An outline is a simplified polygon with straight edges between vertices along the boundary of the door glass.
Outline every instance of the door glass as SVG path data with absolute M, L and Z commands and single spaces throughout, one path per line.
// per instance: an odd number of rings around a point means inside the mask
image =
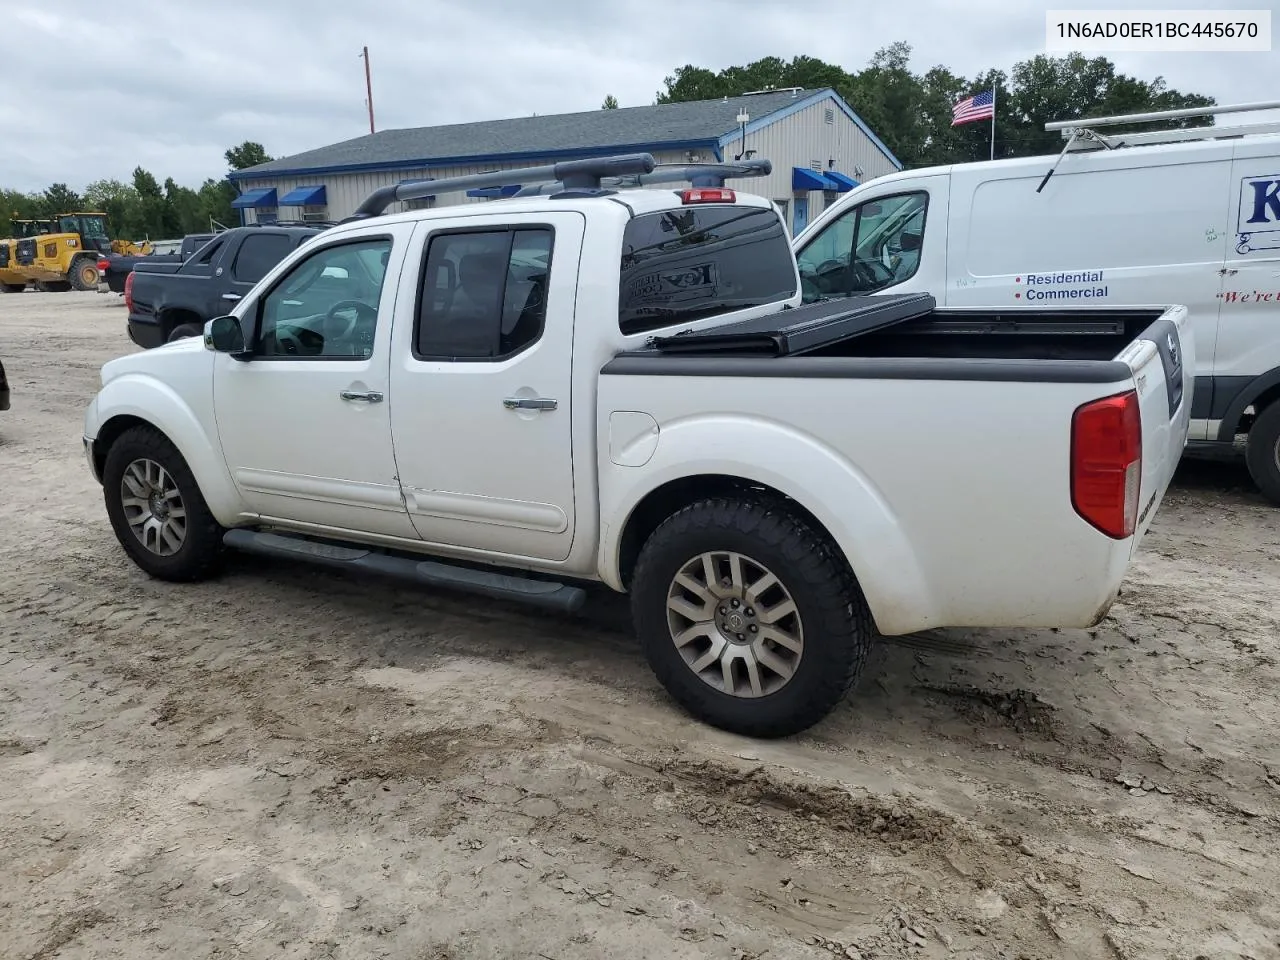
M 500 359 L 521 352 L 541 338 L 546 308 L 546 291 L 552 246 L 552 232 L 545 228 L 441 234 L 431 239 L 422 280 L 415 343 L 419 359 Z
M 851 209 L 827 225 L 797 255 L 805 303 L 823 299 L 873 293 L 904 281 L 914 275 L 919 266 L 927 203 L 927 193 L 916 192 L 868 201 Z
M 378 307 L 392 241 L 385 237 L 324 247 L 300 262 L 271 289 L 261 302 L 257 355 L 276 358 L 359 359 L 371 357 L 378 318 Z
M 289 251 L 292 245 L 292 240 L 288 235 L 277 233 L 251 235 L 245 238 L 235 258 L 232 269 L 234 281 L 245 283 L 255 283 L 268 273 Z

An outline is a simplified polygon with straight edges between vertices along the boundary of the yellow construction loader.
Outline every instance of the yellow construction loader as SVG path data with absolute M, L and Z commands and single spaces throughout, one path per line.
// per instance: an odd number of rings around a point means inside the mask
M 14 220 L 15 238 L 0 242 L 0 291 L 19 292 L 30 282 L 40 289 L 53 291 L 78 290 L 96 290 L 99 278 L 97 259 L 106 254 L 150 255 L 152 248 L 151 242 L 113 241 L 108 237 L 105 214 L 97 212 L 77 212 L 59 215 L 51 220 Z

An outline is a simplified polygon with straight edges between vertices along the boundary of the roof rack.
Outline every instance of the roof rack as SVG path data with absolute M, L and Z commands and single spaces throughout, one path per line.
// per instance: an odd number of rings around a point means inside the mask
M 694 187 L 723 187 L 725 179 L 733 179 L 766 176 L 772 172 L 771 160 L 763 159 L 729 163 L 679 164 L 658 164 L 652 172 L 630 175 L 601 178 L 601 186 L 616 187 L 641 187 L 659 184 L 689 181 Z M 522 197 L 559 192 L 565 186 L 560 180 L 523 185 L 512 197 Z
M 1176 109 L 1170 110 L 1051 122 L 1045 124 L 1044 129 L 1049 132 L 1058 131 L 1068 143 L 1067 150 L 1079 142 L 1083 145 L 1093 143 L 1108 149 L 1151 144 L 1228 138 L 1269 133 L 1280 131 L 1280 122 L 1255 123 L 1228 127 L 1210 126 L 1157 131 L 1106 135 L 1098 132 L 1094 128 L 1120 125 L 1268 110 L 1280 109 L 1280 100 Z
M 1040 193 L 1064 157 L 1079 143 L 1083 149 L 1092 143 L 1108 150 L 1137 145 L 1217 139 L 1280 131 L 1280 123 L 1251 124 L 1235 127 L 1211 126 L 1139 133 L 1104 135 L 1093 128 L 1119 125 L 1208 116 L 1220 114 L 1280 109 L 1280 101 L 1260 101 L 1247 103 L 1188 108 L 1062 121 L 1047 122 L 1044 127 L 1047 132 L 1059 131 L 1066 142 L 1061 152 L 1035 191 Z
M 567 190 L 599 190 L 603 179 L 649 173 L 657 166 L 651 153 L 637 153 L 570 160 L 540 166 L 433 180 L 427 179 L 386 186 L 374 191 L 344 223 L 380 216 L 392 202 L 419 198 L 448 192 L 515 183 L 558 182 Z

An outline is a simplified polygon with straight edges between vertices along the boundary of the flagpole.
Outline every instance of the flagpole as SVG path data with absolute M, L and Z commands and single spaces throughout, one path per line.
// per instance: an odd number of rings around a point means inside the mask
M 992 94 L 993 95 L 992 104 L 991 136 L 990 141 L 990 159 L 994 161 L 995 127 L 996 103 L 996 89 L 993 83 Z

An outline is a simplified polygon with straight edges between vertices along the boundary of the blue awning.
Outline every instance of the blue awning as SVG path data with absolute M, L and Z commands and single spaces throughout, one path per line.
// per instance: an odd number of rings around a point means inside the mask
M 859 181 L 833 170 L 829 170 L 824 173 L 825 177 L 835 183 L 838 192 L 847 192 L 853 189 L 859 185 Z
M 513 185 L 505 185 L 500 187 L 478 188 L 466 191 L 467 197 L 480 198 L 492 198 L 509 197 L 513 196 L 521 189 L 521 185 L 517 184 Z
M 246 191 L 233 201 L 231 206 L 235 209 L 277 207 L 277 190 L 273 188 L 259 188 Z
M 805 192 L 813 190 L 833 190 L 837 189 L 834 183 L 826 178 L 821 172 L 807 168 L 793 167 L 792 184 L 793 191 L 800 192 Z
M 319 186 L 300 186 L 286 194 L 279 202 L 279 206 L 316 206 L 327 205 L 326 186 Z

